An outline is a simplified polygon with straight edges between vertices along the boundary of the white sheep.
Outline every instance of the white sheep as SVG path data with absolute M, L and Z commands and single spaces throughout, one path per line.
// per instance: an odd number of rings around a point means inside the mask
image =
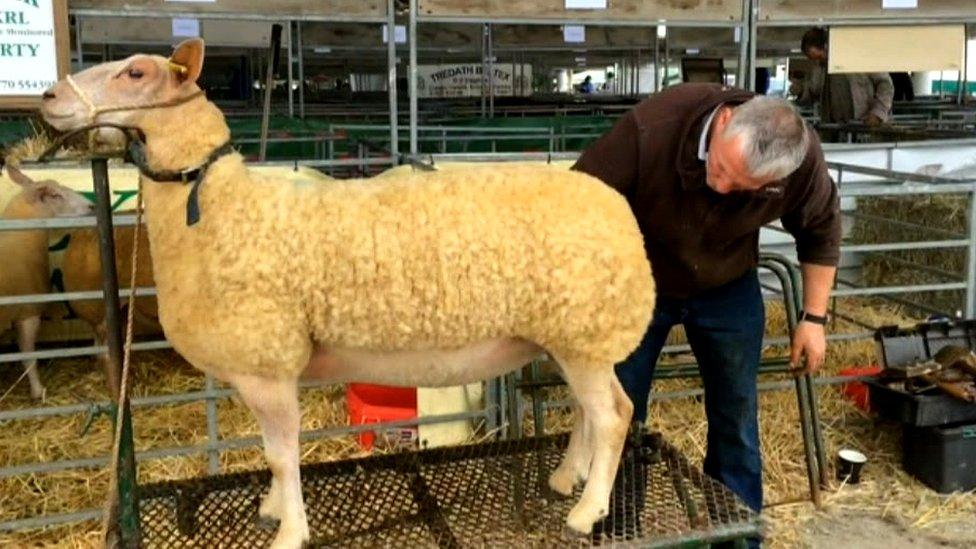
M 229 140 L 229 130 L 219 109 L 203 97 L 195 82 L 202 68 L 204 44 L 196 38 L 179 44 L 170 59 L 145 54 L 95 66 L 60 82 L 44 93 L 42 115 L 63 132 L 99 121 L 140 128 L 145 137 L 144 189 L 147 221 L 162 327 L 175 348 L 195 366 L 234 386 L 260 424 L 273 482 L 258 512 L 281 521 L 273 547 L 299 547 L 309 536 L 299 474 L 299 377 L 423 387 L 464 384 L 511 372 L 545 351 L 557 360 L 579 406 L 565 458 L 548 481 L 553 490 L 569 496 L 577 482 L 586 481 L 581 498 L 566 518 L 569 527 L 585 534 L 608 510 L 610 491 L 633 408 L 612 369 L 637 346 L 649 322 L 654 300 L 653 282 L 640 231 L 625 198 L 589 175 L 543 166 L 492 166 L 339 184 L 302 183 L 260 176 L 246 168 L 241 155 L 231 152 L 208 161 Z M 188 224 L 192 185 L 152 180 L 147 174 L 200 167 L 205 175 L 197 189 L 200 221 Z
M 51 292 L 48 249 L 50 231 L 43 229 L 0 231 L 0 257 L 3 263 L 0 273 L 0 295 L 7 296 L 42 294 Z M 21 186 L 21 191 L 10 200 L 0 215 L 1 219 L 24 220 L 91 214 L 91 203 L 78 193 L 53 181 L 35 182 L 14 167 L 7 166 L 8 177 Z M 18 345 L 21 352 L 33 352 L 45 304 L 35 303 L 19 305 L 0 306 L 0 334 L 15 326 L 18 334 Z M 45 390 L 37 372 L 36 359 L 23 360 L 33 399 L 44 398 Z

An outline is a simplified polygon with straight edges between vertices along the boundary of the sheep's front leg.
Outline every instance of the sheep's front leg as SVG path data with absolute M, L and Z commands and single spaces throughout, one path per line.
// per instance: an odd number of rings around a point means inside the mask
M 252 376 L 239 376 L 229 380 L 239 392 L 243 401 L 255 415 L 262 432 L 266 457 L 273 476 L 270 490 L 259 511 L 263 517 L 280 519 L 279 531 L 272 545 L 273 549 L 298 548 L 309 539 L 309 530 L 302 496 L 299 466 L 299 448 L 300 414 L 296 379 L 274 379 Z
M 21 352 L 25 353 L 34 351 L 41 320 L 39 315 L 17 321 L 18 346 Z M 30 386 L 31 395 L 34 399 L 41 400 L 45 397 L 46 390 L 40 381 L 37 369 L 37 359 L 23 360 L 23 363 Z

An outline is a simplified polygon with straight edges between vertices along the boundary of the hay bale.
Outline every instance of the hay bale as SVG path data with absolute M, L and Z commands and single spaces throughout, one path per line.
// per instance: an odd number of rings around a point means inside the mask
M 869 218 L 857 217 L 851 231 L 851 240 L 857 243 L 882 243 L 948 239 L 950 233 L 967 235 L 968 195 L 948 194 L 893 197 L 859 198 L 857 212 L 873 216 Z M 863 262 L 862 283 L 872 286 L 886 286 L 952 282 L 965 279 L 967 253 L 965 248 L 923 250 L 900 250 L 867 254 Z M 901 294 L 900 298 L 933 307 L 950 314 L 964 307 L 964 291 L 939 291 Z M 915 227 L 901 224 L 910 223 Z M 936 272 L 933 268 L 946 273 Z

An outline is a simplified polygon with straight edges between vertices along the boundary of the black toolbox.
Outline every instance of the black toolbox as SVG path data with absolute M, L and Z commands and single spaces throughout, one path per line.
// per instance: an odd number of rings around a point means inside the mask
M 976 320 L 940 320 L 921 323 L 912 328 L 882 327 L 874 333 L 881 364 L 885 369 L 881 375 L 865 380 L 869 389 L 871 408 L 882 417 L 903 423 L 903 468 L 910 474 L 935 491 L 943 493 L 976 489 L 976 404 L 964 402 L 945 394 L 936 388 L 916 394 L 903 390 L 904 380 L 893 373 L 911 364 L 930 359 L 945 345 L 957 345 L 976 350 Z
M 903 465 L 904 469 L 930 488 L 940 493 L 947 493 L 955 491 L 966 491 L 976 489 L 976 423 L 962 425 L 925 427 L 904 426 L 903 439 Z
M 939 426 L 954 423 L 976 423 L 976 404 L 963 402 L 943 393 L 936 388 L 919 394 L 912 394 L 900 389 L 900 383 L 893 377 L 882 373 L 879 377 L 867 379 L 871 408 L 882 417 L 917 427 Z M 976 320 L 941 320 L 918 324 L 913 328 L 883 327 L 874 332 L 882 368 L 895 370 L 908 364 L 929 359 L 945 345 L 957 345 L 976 349 Z

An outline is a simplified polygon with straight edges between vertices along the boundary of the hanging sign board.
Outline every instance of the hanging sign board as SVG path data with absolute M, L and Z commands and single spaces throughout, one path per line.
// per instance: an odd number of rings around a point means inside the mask
M 67 73 L 70 67 L 67 4 L 66 0 L 0 0 L 0 108 L 13 109 L 34 109 L 39 106 L 42 93 Z
M 964 24 L 954 25 L 888 26 L 852 27 L 832 27 L 829 36 L 828 72 L 833 73 L 843 73 L 913 71 L 958 71 L 962 68 L 966 44 Z

